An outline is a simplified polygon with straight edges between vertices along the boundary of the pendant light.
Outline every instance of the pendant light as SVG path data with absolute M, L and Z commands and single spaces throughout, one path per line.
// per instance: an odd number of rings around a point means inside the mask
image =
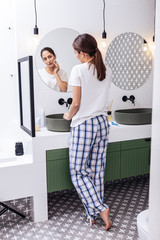
M 103 0 L 103 30 L 104 28 L 102 35 L 102 39 L 106 39 L 107 37 L 107 35 L 105 29 L 105 0 Z
M 102 48 L 106 48 L 107 46 L 106 40 L 107 38 L 107 34 L 105 30 L 105 0 L 103 0 L 103 26 L 102 39 L 101 44 Z
M 147 46 L 148 44 L 146 40 L 144 38 L 143 45 L 144 43 L 143 50 L 146 51 L 147 51 Z
M 39 31 L 38 27 L 37 26 L 37 13 L 36 4 L 36 0 L 34 0 L 34 4 L 35 16 L 35 24 L 34 31 L 34 35 L 38 35 Z

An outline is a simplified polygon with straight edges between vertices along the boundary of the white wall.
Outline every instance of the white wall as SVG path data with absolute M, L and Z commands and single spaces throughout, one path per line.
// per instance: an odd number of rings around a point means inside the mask
M 160 176 L 159 172 L 160 168 L 160 161 L 159 157 L 160 153 L 160 92 L 159 94 L 160 88 L 160 66 L 159 68 L 160 60 L 160 14 L 159 16 L 160 8 L 160 1 L 157 1 L 156 14 L 156 35 L 155 33 L 156 39 L 155 60 L 154 74 L 153 95 L 153 108 L 152 141 L 151 162 L 150 184 L 150 188 L 149 209 L 149 228 L 150 236 L 149 240 L 159 240 L 160 238 Z
M 0 50 L 1 54 L 0 63 L 1 68 L 0 69 L 1 82 L 0 95 L 1 99 L 0 103 L 1 115 L 1 121 L 0 128 L 1 136 L 3 132 L 3 136 L 4 138 L 4 134 L 3 129 L 5 124 L 7 134 L 11 129 L 11 125 L 6 126 L 5 121 L 10 118 L 11 123 L 15 120 L 15 116 L 17 115 L 17 104 L 18 104 L 16 96 L 17 95 L 17 91 L 15 81 L 16 83 L 15 76 L 11 78 L 11 74 L 15 74 L 15 65 L 13 59 L 13 57 L 15 61 L 15 47 L 14 42 L 15 44 L 14 38 L 13 27 L 13 8 L 8 8 L 8 3 L 12 1 L 7 1 L 2 4 L 2 5 L 0 9 L 0 28 L 2 33 L 3 31 L 3 34 L 1 34 L 0 45 Z M 13 107 L 14 105 L 14 108 L 8 108 L 9 104 L 9 101 Z M 10 26 L 13 30 L 8 30 Z
M 39 40 L 52 30 L 58 28 L 70 28 L 82 33 L 87 32 L 94 35 L 100 45 L 101 37 L 103 29 L 103 20 L 102 16 L 103 10 L 103 1 L 97 0 L 66 0 L 68 1 L 60 0 L 56 1 L 48 0 L 37 0 L 38 21 L 39 33 Z M 153 0 L 129 0 L 131 1 L 123 0 L 106 0 L 106 29 L 108 36 L 107 45 L 118 35 L 125 32 L 134 32 L 139 34 L 149 42 L 151 42 L 154 28 L 153 5 Z M 16 14 L 17 42 L 17 53 L 19 58 L 30 54 L 34 55 L 36 48 L 34 41 L 33 31 L 34 25 L 34 6 L 32 0 L 16 0 L 15 3 Z M 46 114 L 52 113 L 65 112 L 67 107 L 58 105 L 58 99 L 62 96 L 65 100 L 72 94 L 66 93 L 57 93 L 45 86 L 40 79 L 34 66 L 35 95 L 36 109 L 36 117 L 40 115 L 40 109 L 43 108 Z M 127 95 L 129 97 L 132 93 L 135 97 L 136 107 L 152 107 L 152 83 L 153 77 L 151 73 L 149 78 L 143 86 L 136 90 L 132 91 L 128 91 L 122 90 L 113 85 L 111 89 L 110 98 L 114 100 L 112 110 L 120 108 L 130 108 L 135 106 L 129 101 L 125 103 L 121 100 L 123 95 Z M 106 50 L 103 50 L 103 56 L 105 56 Z
M 0 51 L 1 55 L 0 60 L 0 80 L 1 84 L 0 91 L 0 112 L 1 110 L 0 117 L 0 152 L 3 151 L 11 152 L 14 151 L 14 147 L 15 141 L 23 140 L 22 130 L 20 130 L 19 113 L 19 103 L 17 73 L 17 67 L 15 37 L 15 33 L 14 20 L 13 11 L 12 0 L 4 0 L 6 1 L 1 1 L 0 6 L 0 27 L 1 31 L 0 46 Z

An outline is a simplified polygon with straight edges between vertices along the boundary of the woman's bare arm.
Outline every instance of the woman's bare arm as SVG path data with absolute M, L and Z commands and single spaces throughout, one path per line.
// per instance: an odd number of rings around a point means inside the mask
M 67 120 L 71 120 L 74 115 L 76 114 L 79 109 L 81 100 L 81 87 L 77 86 L 74 86 L 73 89 L 73 99 L 72 103 L 70 107 L 70 111 L 64 114 L 63 118 Z

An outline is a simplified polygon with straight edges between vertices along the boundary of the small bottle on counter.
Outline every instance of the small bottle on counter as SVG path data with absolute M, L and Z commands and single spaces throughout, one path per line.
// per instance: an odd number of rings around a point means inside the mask
M 109 122 L 113 121 L 112 120 L 112 111 L 107 111 L 107 117 Z
M 40 126 L 41 128 L 45 126 L 45 116 L 44 109 L 41 109 L 40 114 Z
M 40 119 L 41 118 L 37 117 L 35 123 L 35 129 L 36 131 L 40 131 Z

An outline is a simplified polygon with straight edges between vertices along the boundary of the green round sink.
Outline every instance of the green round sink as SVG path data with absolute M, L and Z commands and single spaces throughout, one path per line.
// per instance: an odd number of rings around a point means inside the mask
M 63 119 L 63 115 L 65 114 L 61 113 L 63 114 L 55 114 L 47 115 L 46 118 L 46 126 L 48 130 L 58 132 L 69 132 L 70 130 L 70 125 L 71 121 L 66 121 L 68 120 Z
M 152 116 L 152 109 L 150 108 L 135 108 L 133 109 L 126 109 L 116 110 L 115 113 L 115 118 L 116 122 L 120 124 L 131 125 L 136 125 L 151 124 Z

